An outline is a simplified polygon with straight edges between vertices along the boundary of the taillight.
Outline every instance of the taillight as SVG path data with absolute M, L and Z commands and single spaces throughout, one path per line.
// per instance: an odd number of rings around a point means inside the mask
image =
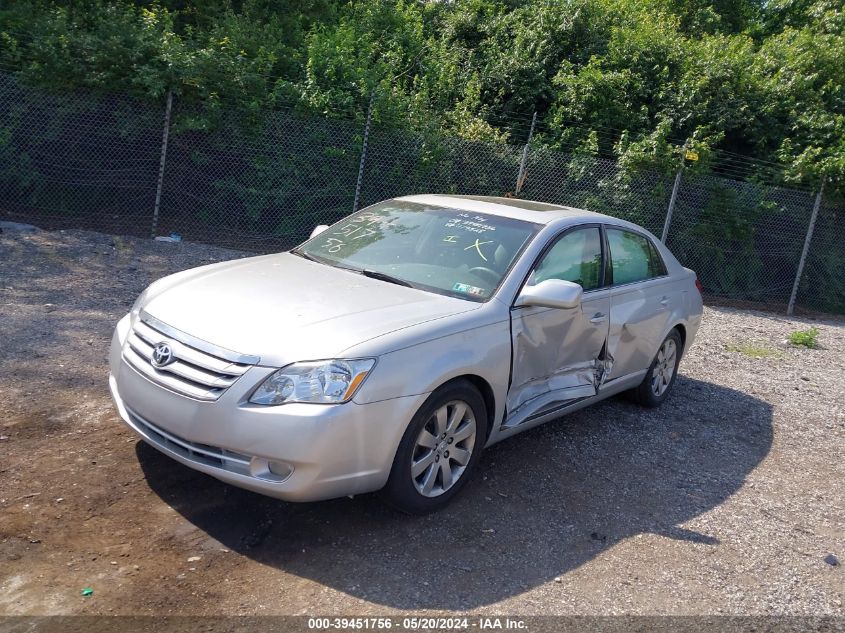
M 702 285 L 699 279 L 696 277 L 695 281 L 695 285 L 700 294 L 703 294 L 703 290 Z

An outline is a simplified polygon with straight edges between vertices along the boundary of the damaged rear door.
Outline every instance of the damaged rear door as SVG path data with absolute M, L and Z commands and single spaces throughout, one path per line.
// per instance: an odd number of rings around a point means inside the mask
M 599 225 L 582 225 L 568 230 L 553 240 L 538 261 L 526 284 L 535 284 L 548 279 L 560 279 L 580 284 L 584 290 L 581 306 L 569 309 L 559 309 L 531 306 L 511 308 L 513 356 L 512 377 L 507 400 L 507 418 L 505 426 L 514 426 L 572 401 L 594 395 L 608 373 L 612 359 L 605 351 L 609 331 L 610 291 L 604 284 L 605 268 L 604 240 Z

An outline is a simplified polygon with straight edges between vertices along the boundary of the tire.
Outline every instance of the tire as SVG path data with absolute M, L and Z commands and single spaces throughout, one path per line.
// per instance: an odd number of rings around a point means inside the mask
M 678 367 L 683 349 L 682 340 L 677 329 L 672 329 L 662 343 L 641 384 L 631 392 L 634 400 L 643 406 L 650 407 L 656 407 L 662 404 L 668 397 L 676 380 Z M 667 366 L 665 358 L 670 354 L 669 363 Z M 671 377 L 666 373 L 671 369 Z
M 388 504 L 401 511 L 411 514 L 423 514 L 443 508 L 464 486 L 478 463 L 487 435 L 487 410 L 481 394 L 469 381 L 459 380 L 447 384 L 434 391 L 413 417 L 399 444 L 388 481 L 380 494 Z

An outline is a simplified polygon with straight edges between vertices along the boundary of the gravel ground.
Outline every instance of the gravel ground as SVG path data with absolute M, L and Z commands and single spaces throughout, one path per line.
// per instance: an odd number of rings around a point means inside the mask
M 370 495 L 306 505 L 288 504 L 235 489 L 176 464 L 140 442 L 120 423 L 108 397 L 106 356 L 112 328 L 146 284 L 167 273 L 244 254 L 200 245 L 163 243 L 84 232 L 10 232 L 7 228 L 0 243 L 0 614 L 382 614 L 466 611 L 494 614 L 843 614 L 845 538 L 845 324 L 840 320 L 787 319 L 770 313 L 708 308 L 696 344 L 683 362 L 675 393 L 659 410 L 644 410 L 618 397 L 500 444 L 486 453 L 476 477 L 447 511 L 421 518 L 398 515 Z M 789 331 L 817 325 L 820 349 L 795 348 L 784 342 Z

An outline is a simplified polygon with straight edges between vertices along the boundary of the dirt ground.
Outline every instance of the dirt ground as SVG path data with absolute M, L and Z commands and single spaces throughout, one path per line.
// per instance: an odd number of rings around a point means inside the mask
M 480 470 L 449 510 L 421 518 L 398 515 L 370 495 L 306 505 L 289 504 L 235 489 L 179 465 L 143 444 L 119 421 L 108 396 L 106 355 L 112 329 L 147 283 L 170 272 L 242 254 L 193 244 L 169 244 L 76 231 L 22 233 L 5 231 L 0 242 L 0 614 L 386 614 L 464 611 L 495 614 L 755 614 L 842 615 L 845 593 L 845 387 L 845 323 L 718 308 L 707 309 L 698 341 L 683 362 L 675 393 L 659 410 L 644 410 L 618 397 L 497 445 L 484 455 Z M 784 342 L 789 331 L 817 325 L 820 349 L 793 347 Z

